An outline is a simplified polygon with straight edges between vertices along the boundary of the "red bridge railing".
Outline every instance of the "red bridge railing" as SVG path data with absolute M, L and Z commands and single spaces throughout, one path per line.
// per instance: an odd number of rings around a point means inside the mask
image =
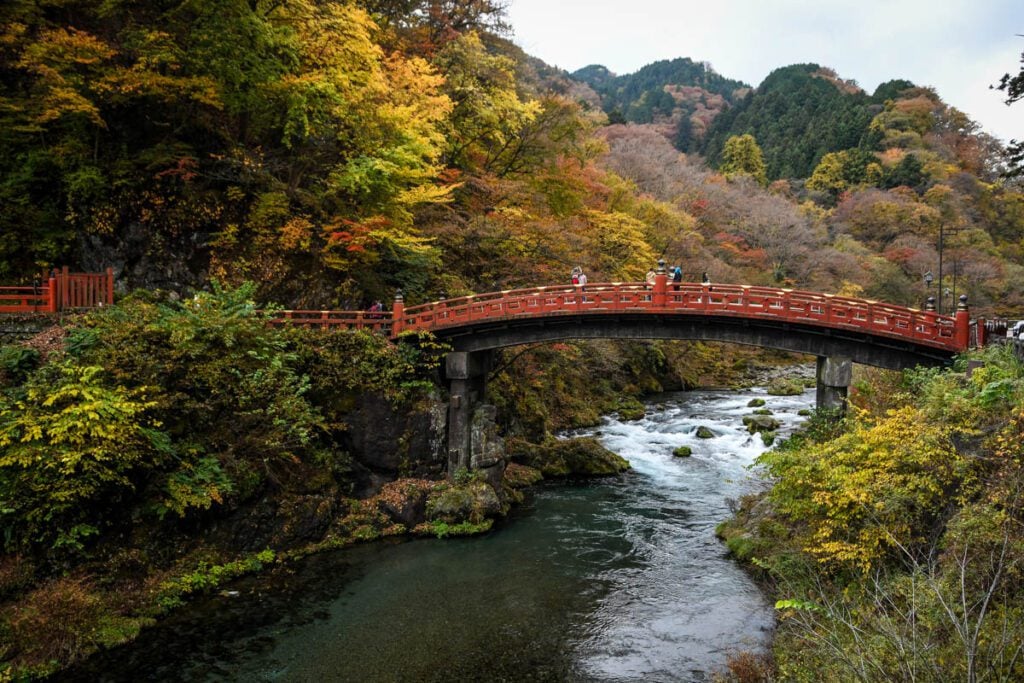
M 0 287 L 0 313 L 55 313 L 59 311 L 89 309 L 113 303 L 114 297 L 114 278 L 112 269 L 108 268 L 104 273 L 72 273 L 66 267 L 32 286 Z
M 954 352 L 965 350 L 970 344 L 970 319 L 966 309 L 958 311 L 955 317 L 870 301 L 797 290 L 739 285 L 668 284 L 660 274 L 654 283 L 616 283 L 588 284 L 584 289 L 577 286 L 553 286 L 497 292 L 450 299 L 405 308 L 401 298 L 396 300 L 391 315 L 351 312 L 327 311 L 285 311 L 273 322 L 340 327 L 368 328 L 395 335 L 404 330 L 440 331 L 484 322 L 549 316 L 621 313 L 648 315 L 697 315 L 779 321 L 865 333 L 907 341 Z
M 391 334 L 392 322 L 392 312 L 382 312 L 342 311 L 318 310 L 286 310 L 273 313 L 268 321 L 274 326 L 295 325 L 310 327 L 317 327 L 355 329 L 368 329 L 385 334 Z

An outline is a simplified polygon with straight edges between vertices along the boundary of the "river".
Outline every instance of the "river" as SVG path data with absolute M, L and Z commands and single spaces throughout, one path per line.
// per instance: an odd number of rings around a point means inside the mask
M 763 397 L 788 432 L 801 420 L 796 411 L 813 405 L 813 391 L 791 398 L 750 391 L 700 391 L 665 394 L 649 402 L 646 418 L 628 423 L 611 418 L 590 433 L 631 462 L 634 470 L 624 477 L 581 484 L 543 485 L 496 530 L 478 538 L 381 542 L 309 557 L 287 572 L 241 580 L 219 595 L 192 604 L 146 632 L 131 646 L 93 658 L 72 680 L 152 681 L 706 681 L 738 650 L 764 651 L 774 626 L 771 606 L 713 535 L 716 524 L 729 515 L 729 502 L 756 486 L 748 467 L 765 447 L 741 425 L 750 398 Z M 671 451 L 682 444 L 693 447 L 692 458 L 674 458 Z M 712 429 L 716 438 L 699 440 L 694 432 L 701 424 Z

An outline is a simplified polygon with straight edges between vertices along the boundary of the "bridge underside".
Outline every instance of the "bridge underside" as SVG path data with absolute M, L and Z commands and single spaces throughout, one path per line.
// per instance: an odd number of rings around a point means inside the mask
M 448 356 L 446 373 L 450 383 L 451 401 L 449 409 L 449 475 L 463 468 L 493 470 L 496 477 L 503 468 L 503 462 L 496 468 L 475 444 L 471 428 L 477 408 L 482 404 L 487 376 L 492 366 L 493 350 L 522 344 L 577 339 L 641 339 L 694 340 L 751 345 L 817 356 L 817 406 L 844 410 L 853 362 L 895 370 L 916 366 L 948 364 L 953 356 L 948 351 L 877 335 L 776 321 L 766 321 L 717 316 L 662 316 L 649 314 L 631 315 L 618 313 L 614 315 L 596 314 L 488 321 L 461 328 L 437 330 L 436 335 L 455 349 Z
M 826 357 L 843 357 L 856 363 L 897 370 L 920 365 L 942 365 L 951 362 L 952 354 L 948 351 L 883 336 L 800 324 L 716 316 L 592 315 L 581 316 L 556 316 L 540 319 L 512 319 L 478 324 L 471 327 L 439 330 L 436 334 L 459 351 L 483 351 L 530 343 L 576 339 L 666 339 L 712 341 L 749 345 Z

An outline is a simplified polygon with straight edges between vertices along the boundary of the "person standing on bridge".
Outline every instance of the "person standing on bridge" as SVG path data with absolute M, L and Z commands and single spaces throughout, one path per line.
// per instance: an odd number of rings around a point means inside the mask
M 580 267 L 576 265 L 573 269 L 571 273 L 571 284 L 575 286 L 579 284 L 579 278 L 582 271 Z
M 584 271 L 583 272 L 581 268 L 578 277 L 578 283 L 581 289 L 581 291 L 585 291 L 585 287 L 587 283 L 587 277 Z
M 672 275 L 673 287 L 674 291 L 679 291 L 680 285 L 682 278 L 682 274 L 681 267 L 677 265 L 674 268 Z

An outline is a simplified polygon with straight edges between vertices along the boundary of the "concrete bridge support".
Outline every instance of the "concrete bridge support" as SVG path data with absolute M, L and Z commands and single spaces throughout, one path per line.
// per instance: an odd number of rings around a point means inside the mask
M 845 411 L 849 385 L 852 381 L 852 362 L 849 358 L 839 357 L 818 356 L 817 363 L 816 405 L 818 409 Z
M 446 373 L 450 386 L 450 400 L 448 414 L 448 472 L 450 478 L 460 469 L 473 470 L 473 424 L 476 411 L 482 405 L 486 387 L 486 378 L 491 368 L 493 355 L 492 351 L 463 352 L 457 350 L 446 355 Z

